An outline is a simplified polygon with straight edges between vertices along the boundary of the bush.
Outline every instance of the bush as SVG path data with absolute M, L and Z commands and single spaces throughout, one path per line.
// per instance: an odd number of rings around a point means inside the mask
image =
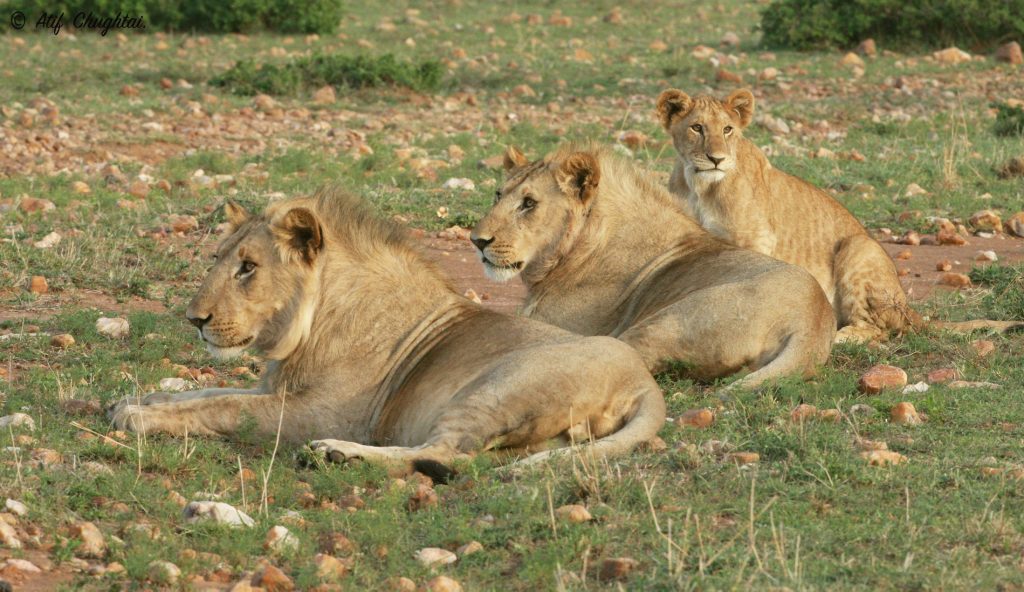
M 1005 136 L 1024 135 L 1024 108 L 1003 103 L 992 104 L 997 110 L 997 115 L 993 130 L 996 135 Z
M 443 70 L 439 61 L 426 60 L 416 63 L 398 60 L 391 54 L 375 57 L 362 55 L 352 56 L 320 54 L 295 60 L 285 64 L 258 64 L 249 60 L 240 62 L 223 74 L 211 80 L 211 84 L 225 87 L 237 94 L 249 95 L 262 93 L 276 95 L 293 95 L 327 85 L 357 88 L 384 86 L 401 86 L 420 91 L 435 90 L 440 83 Z
M 768 47 L 805 50 L 829 47 L 848 48 L 867 38 L 873 38 L 883 46 L 895 48 L 939 48 L 957 45 L 967 48 L 989 47 L 1012 38 L 1024 38 L 1024 0 L 920 0 L 914 3 L 903 0 L 775 0 L 762 13 L 761 27 L 763 34 L 762 43 Z
M 312 0 L 306 3 L 295 0 L 199 0 L 191 1 L 169 0 L 84 0 L 80 2 L 70 2 L 43 0 L 14 1 L 4 4 L 7 8 L 20 10 L 26 14 L 32 27 L 40 14 L 64 13 L 66 25 L 79 12 L 90 12 L 101 17 L 113 17 L 118 14 L 144 17 L 147 30 L 192 31 L 216 33 L 268 31 L 287 33 L 308 33 L 329 34 L 336 31 L 342 16 L 341 0 Z

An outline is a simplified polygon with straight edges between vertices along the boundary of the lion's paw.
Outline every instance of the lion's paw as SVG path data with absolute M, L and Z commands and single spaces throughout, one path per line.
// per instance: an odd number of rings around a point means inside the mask
M 339 463 L 362 458 L 361 445 L 356 443 L 331 439 L 315 440 L 308 444 L 312 450 L 317 453 L 322 454 L 331 461 Z
M 115 429 L 120 430 L 137 432 L 143 430 L 146 423 L 143 418 L 145 414 L 145 410 L 143 406 L 129 403 L 125 400 L 117 404 L 108 413 Z

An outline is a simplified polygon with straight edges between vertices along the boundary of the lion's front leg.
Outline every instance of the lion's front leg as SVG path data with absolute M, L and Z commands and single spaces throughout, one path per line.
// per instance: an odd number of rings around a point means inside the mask
M 144 405 L 148 405 L 160 403 L 178 402 L 224 395 L 235 394 L 245 394 L 256 395 L 261 394 L 261 390 L 257 388 L 251 389 L 221 388 L 210 388 L 193 391 L 171 392 L 154 392 L 143 396 L 139 404 Z M 130 403 L 132 399 L 126 399 Z
M 203 396 L 203 390 L 174 394 L 186 396 L 183 400 L 172 400 L 168 402 L 146 402 L 134 405 L 130 400 L 124 401 L 110 411 L 109 415 L 116 428 L 140 432 L 162 432 L 180 436 L 186 433 L 212 435 L 230 435 L 235 433 L 244 421 L 255 420 L 257 430 L 264 433 L 274 433 L 278 427 L 282 411 L 282 401 L 279 396 L 267 394 L 255 394 L 247 390 L 215 389 L 229 391 L 225 393 L 207 393 Z

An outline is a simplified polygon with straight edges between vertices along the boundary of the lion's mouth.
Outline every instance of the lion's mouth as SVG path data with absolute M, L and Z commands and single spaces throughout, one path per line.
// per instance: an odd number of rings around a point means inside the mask
M 254 336 L 249 336 L 234 344 L 219 344 L 208 338 L 204 334 L 203 338 L 209 345 L 221 349 L 227 349 L 242 348 L 247 346 L 254 341 Z
M 519 271 L 523 268 L 524 263 L 520 261 L 507 264 L 498 264 L 492 261 L 485 256 L 482 256 L 482 258 L 484 265 L 500 270 Z

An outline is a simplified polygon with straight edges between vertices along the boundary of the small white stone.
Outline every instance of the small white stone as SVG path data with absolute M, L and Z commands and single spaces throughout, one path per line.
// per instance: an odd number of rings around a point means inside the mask
M 284 526 L 276 525 L 268 531 L 265 541 L 264 547 L 269 550 L 280 551 L 293 550 L 297 550 L 300 544 L 298 539 Z
M 901 392 L 904 394 L 917 393 L 921 393 L 925 392 L 929 389 L 929 385 L 925 382 L 922 381 L 914 384 L 905 385 Z
M 5 503 L 5 508 L 14 514 L 19 516 L 23 516 L 27 515 L 28 511 L 27 506 L 23 503 L 19 501 L 8 498 Z
M 163 392 L 178 392 L 186 390 L 188 387 L 188 382 L 179 377 L 162 378 L 159 383 L 159 389 Z
M 255 524 L 252 518 L 243 512 L 226 503 L 211 501 L 194 501 L 186 505 L 183 511 L 183 518 L 188 522 L 192 523 L 203 520 L 212 520 L 217 523 L 230 525 L 251 527 Z
M 450 178 L 441 186 L 445 189 L 460 189 L 466 191 L 471 191 L 475 190 L 475 185 L 473 181 L 467 178 Z
M 129 323 L 126 319 L 118 317 L 113 318 L 101 317 L 96 321 L 95 327 L 98 333 L 106 337 L 113 339 L 121 339 L 127 336 L 129 332 Z
M 453 563 L 457 560 L 457 556 L 450 551 L 444 549 L 432 547 L 428 547 L 419 550 L 414 555 L 416 560 L 428 567 L 444 565 Z
M 0 417 L 0 429 L 4 429 L 10 427 L 23 427 L 30 431 L 35 430 L 35 424 L 33 418 L 24 413 L 15 413 L 7 416 Z
M 34 247 L 42 249 L 52 248 L 61 242 L 62 236 L 55 231 L 48 234 L 38 241 L 33 243 Z

